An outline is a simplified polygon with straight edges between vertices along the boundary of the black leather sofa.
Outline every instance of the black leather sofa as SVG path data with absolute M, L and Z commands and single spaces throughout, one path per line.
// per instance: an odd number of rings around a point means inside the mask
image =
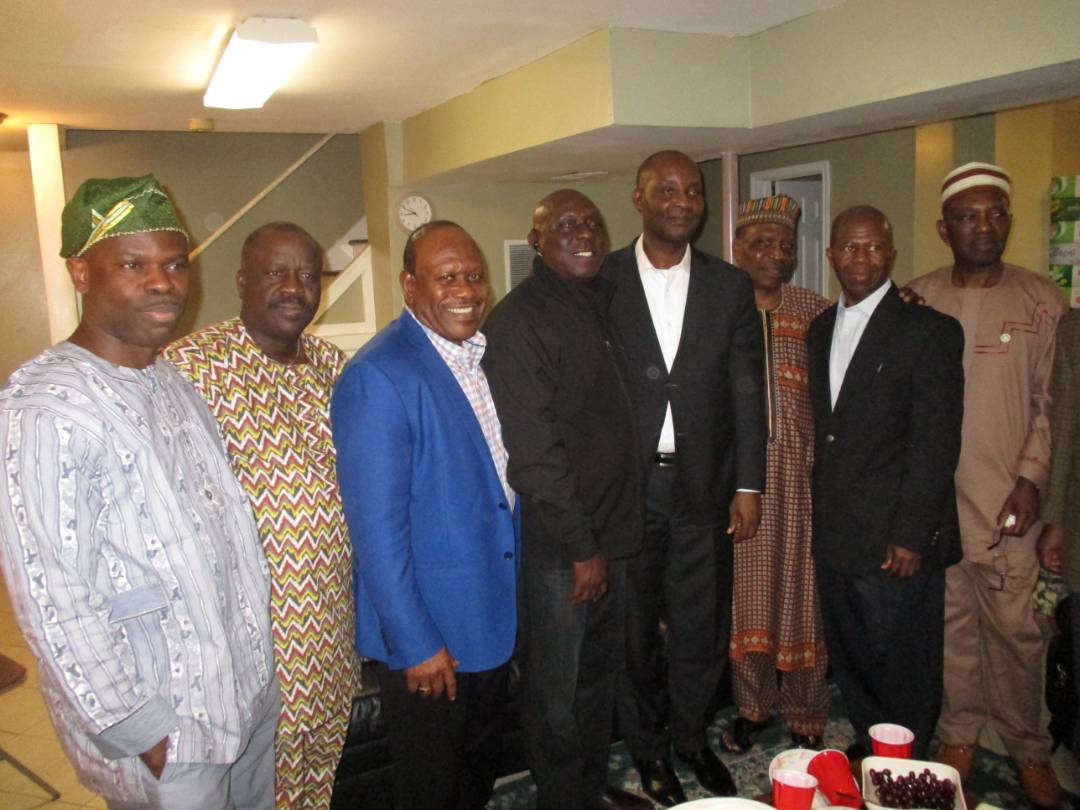
M 336 774 L 331 810 L 391 810 L 395 808 L 392 771 L 393 762 L 389 747 L 377 681 L 372 667 L 365 667 L 362 673 L 362 691 L 353 701 L 348 731 L 341 761 Z M 515 663 L 511 666 L 511 688 L 514 699 L 501 747 L 502 757 L 498 772 L 500 776 L 515 773 L 526 769 L 519 713 L 520 676 Z

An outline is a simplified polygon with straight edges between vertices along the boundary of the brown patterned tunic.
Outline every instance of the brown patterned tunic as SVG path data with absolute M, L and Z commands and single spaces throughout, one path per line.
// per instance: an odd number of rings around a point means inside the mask
M 767 454 L 767 485 L 762 501 L 762 520 L 756 536 L 735 546 L 735 579 L 730 656 L 733 661 L 740 662 L 750 653 L 767 653 L 775 659 L 775 669 L 788 671 L 817 665 L 824 654 L 811 549 L 811 475 L 814 435 L 808 384 L 807 332 L 811 321 L 831 304 L 827 299 L 809 290 L 784 284 L 780 306 L 769 312 L 759 310 L 765 339 L 766 386 L 769 439 Z

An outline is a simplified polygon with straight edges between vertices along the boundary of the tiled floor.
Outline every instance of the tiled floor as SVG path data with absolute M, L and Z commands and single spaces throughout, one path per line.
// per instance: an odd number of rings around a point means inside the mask
M 78 783 L 73 769 L 61 748 L 48 717 L 37 686 L 36 669 L 32 656 L 16 626 L 13 614 L 3 582 L 0 577 L 0 653 L 16 660 L 27 668 L 28 674 L 24 682 L 0 695 L 0 747 L 53 786 L 61 795 L 60 799 L 51 802 L 47 794 L 5 761 L 0 761 L 0 808 L 7 810 L 28 810 L 33 807 L 57 810 L 80 807 L 106 808 L 102 799 Z

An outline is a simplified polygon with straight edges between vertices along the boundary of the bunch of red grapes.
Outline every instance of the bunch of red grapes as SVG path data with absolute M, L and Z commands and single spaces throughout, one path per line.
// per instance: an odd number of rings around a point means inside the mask
M 928 810 L 954 810 L 957 785 L 948 778 L 939 779 L 927 768 L 917 775 L 913 770 L 906 775 L 893 777 L 890 769 L 876 770 L 872 769 L 868 772 L 877 794 L 877 803 L 888 808 L 918 808 Z

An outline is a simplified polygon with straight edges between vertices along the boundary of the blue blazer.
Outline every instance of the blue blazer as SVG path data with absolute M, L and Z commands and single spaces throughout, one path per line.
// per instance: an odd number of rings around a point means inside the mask
M 414 318 L 405 312 L 371 340 L 347 364 L 332 395 L 331 413 L 340 488 L 354 551 L 354 589 L 356 608 L 356 643 L 359 654 L 387 663 L 392 670 L 423 663 L 445 645 L 464 673 L 488 670 L 507 662 L 513 650 L 516 632 L 516 579 L 520 548 L 519 521 L 507 502 L 477 418 L 456 379 Z

